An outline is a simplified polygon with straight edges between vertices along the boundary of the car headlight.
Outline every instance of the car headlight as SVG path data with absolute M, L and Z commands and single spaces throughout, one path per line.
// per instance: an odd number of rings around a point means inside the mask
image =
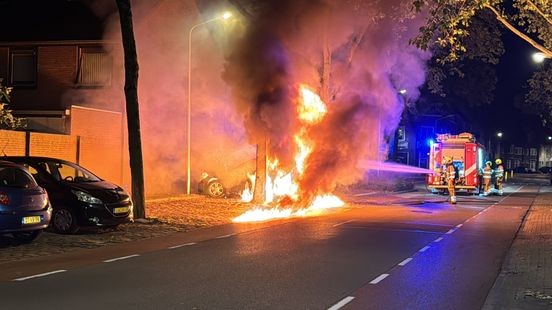
M 77 198 L 80 201 L 93 204 L 102 204 L 103 202 L 99 199 L 85 192 L 74 190 L 72 190 L 72 192 Z

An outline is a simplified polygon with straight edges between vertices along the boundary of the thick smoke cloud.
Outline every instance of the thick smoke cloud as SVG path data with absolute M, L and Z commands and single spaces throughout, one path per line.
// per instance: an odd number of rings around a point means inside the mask
M 191 27 L 215 16 L 225 6 L 217 5 L 218 12 L 202 7 L 200 11 L 195 0 L 133 0 L 132 4 L 134 28 L 139 64 L 139 96 L 146 183 L 146 193 L 149 197 L 186 192 L 186 186 L 188 65 L 188 34 Z M 246 178 L 246 173 L 254 169 L 254 147 L 248 145 L 241 118 L 230 103 L 229 87 L 221 79 L 224 60 L 224 49 L 232 23 L 217 21 L 198 27 L 193 31 L 192 58 L 192 191 L 196 190 L 201 173 L 205 171 L 220 178 L 228 187 Z M 66 100 L 71 103 L 124 112 L 124 73 L 121 48 L 112 48 L 113 44 L 105 44 L 113 52 L 114 67 L 113 84 L 111 88 L 96 90 L 75 90 L 66 94 Z M 113 0 L 89 1 L 90 6 L 99 16 L 106 16 L 104 41 L 120 46 L 121 41 L 119 20 Z
M 308 195 L 320 191 L 331 191 L 337 183 L 348 184 L 361 179 L 365 170 L 357 164 L 365 159 L 377 160 L 380 143 L 396 129 L 405 101 L 413 102 L 425 77 L 424 64 L 428 55 L 406 44 L 422 23 L 409 16 L 408 1 L 390 0 L 269 0 L 255 1 L 133 0 L 135 33 L 140 67 L 139 95 L 146 175 L 146 192 L 148 196 L 184 192 L 186 175 L 186 138 L 188 62 L 188 31 L 192 26 L 209 19 L 226 8 L 233 9 L 229 2 L 254 5 L 256 9 L 249 19 L 239 15 L 230 23 L 214 22 L 198 27 L 193 33 L 192 86 L 192 178 L 194 186 L 203 170 L 217 175 L 229 184 L 235 184 L 254 168 L 254 145 L 267 139 L 271 157 L 277 157 L 288 169 L 293 162 L 294 148 L 293 135 L 299 126 L 295 113 L 298 83 L 306 84 L 320 92 L 330 111 L 323 121 L 308 130 L 308 136 L 316 145 L 316 151 L 308 158 L 308 168 L 301 182 Z M 66 94 L 66 100 L 71 103 L 119 111 L 124 111 L 122 54 L 120 49 L 113 49 L 115 73 L 112 88 L 100 91 L 73 91 Z M 107 41 L 120 42 L 119 20 L 112 0 L 87 1 L 100 16 L 108 16 L 104 34 Z M 408 100 L 398 95 L 399 88 L 408 90 Z
M 330 109 L 324 121 L 308 130 L 308 137 L 316 146 L 307 162 L 307 169 L 301 180 L 301 187 L 307 196 L 333 190 L 337 183 L 349 184 L 362 178 L 364 171 L 359 165 L 360 160 L 384 158 L 377 153 L 386 136 L 392 134 L 397 127 L 405 102 L 414 100 L 425 77 L 424 63 L 430 56 L 408 45 L 408 39 L 421 24 L 410 16 L 407 1 L 317 0 L 266 0 L 250 22 L 245 35 L 235 42 L 235 48 L 228 58 L 224 75 L 225 80 L 232 88 L 233 100 L 241 114 L 245 116 L 246 131 L 253 144 L 268 138 L 270 156 L 290 162 L 293 148 L 293 135 L 296 131 L 295 107 L 297 98 L 297 85 L 303 83 L 317 89 Z M 408 98 L 401 97 L 397 92 L 401 89 L 407 89 Z

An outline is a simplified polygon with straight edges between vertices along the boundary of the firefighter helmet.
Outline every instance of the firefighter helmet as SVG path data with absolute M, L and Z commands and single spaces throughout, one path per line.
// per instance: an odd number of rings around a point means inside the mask
M 446 155 L 443 159 L 444 164 L 452 164 L 453 160 L 452 157 L 447 156 Z
M 502 164 L 502 160 L 501 159 L 497 159 L 496 158 L 495 163 L 498 165 Z
M 491 166 L 492 164 L 492 162 L 490 161 L 488 161 L 484 164 Z

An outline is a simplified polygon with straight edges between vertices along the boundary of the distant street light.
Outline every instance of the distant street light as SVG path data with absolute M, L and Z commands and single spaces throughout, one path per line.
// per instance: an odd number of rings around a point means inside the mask
M 500 157 L 501 151 L 501 138 L 503 137 L 503 133 L 502 132 L 498 132 L 497 135 L 498 139 L 497 144 L 497 149 L 496 156 L 497 158 Z
M 189 31 L 188 42 L 188 106 L 187 129 L 187 194 L 189 195 L 191 192 L 191 97 L 191 84 L 192 62 L 191 64 L 192 56 L 192 35 L 193 31 L 198 27 L 215 21 L 222 20 L 226 20 L 232 17 L 232 13 L 228 12 L 225 12 L 221 15 L 216 17 L 197 24 L 191 27 Z
M 544 53 L 540 52 L 535 52 L 537 53 L 533 53 L 532 58 L 535 63 L 542 63 L 547 57 Z
M 552 140 L 552 136 L 548 136 L 547 138 L 549 141 Z
M 399 92 L 401 95 L 405 95 L 407 92 L 407 90 L 405 89 L 400 89 Z

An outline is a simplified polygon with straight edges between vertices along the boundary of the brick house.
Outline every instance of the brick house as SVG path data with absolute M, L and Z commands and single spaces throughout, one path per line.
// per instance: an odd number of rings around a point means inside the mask
M 513 169 L 519 167 L 524 167 L 532 171 L 536 171 L 541 165 L 539 162 L 539 148 L 536 146 L 522 146 L 511 144 L 502 151 L 502 158 L 505 169 Z

